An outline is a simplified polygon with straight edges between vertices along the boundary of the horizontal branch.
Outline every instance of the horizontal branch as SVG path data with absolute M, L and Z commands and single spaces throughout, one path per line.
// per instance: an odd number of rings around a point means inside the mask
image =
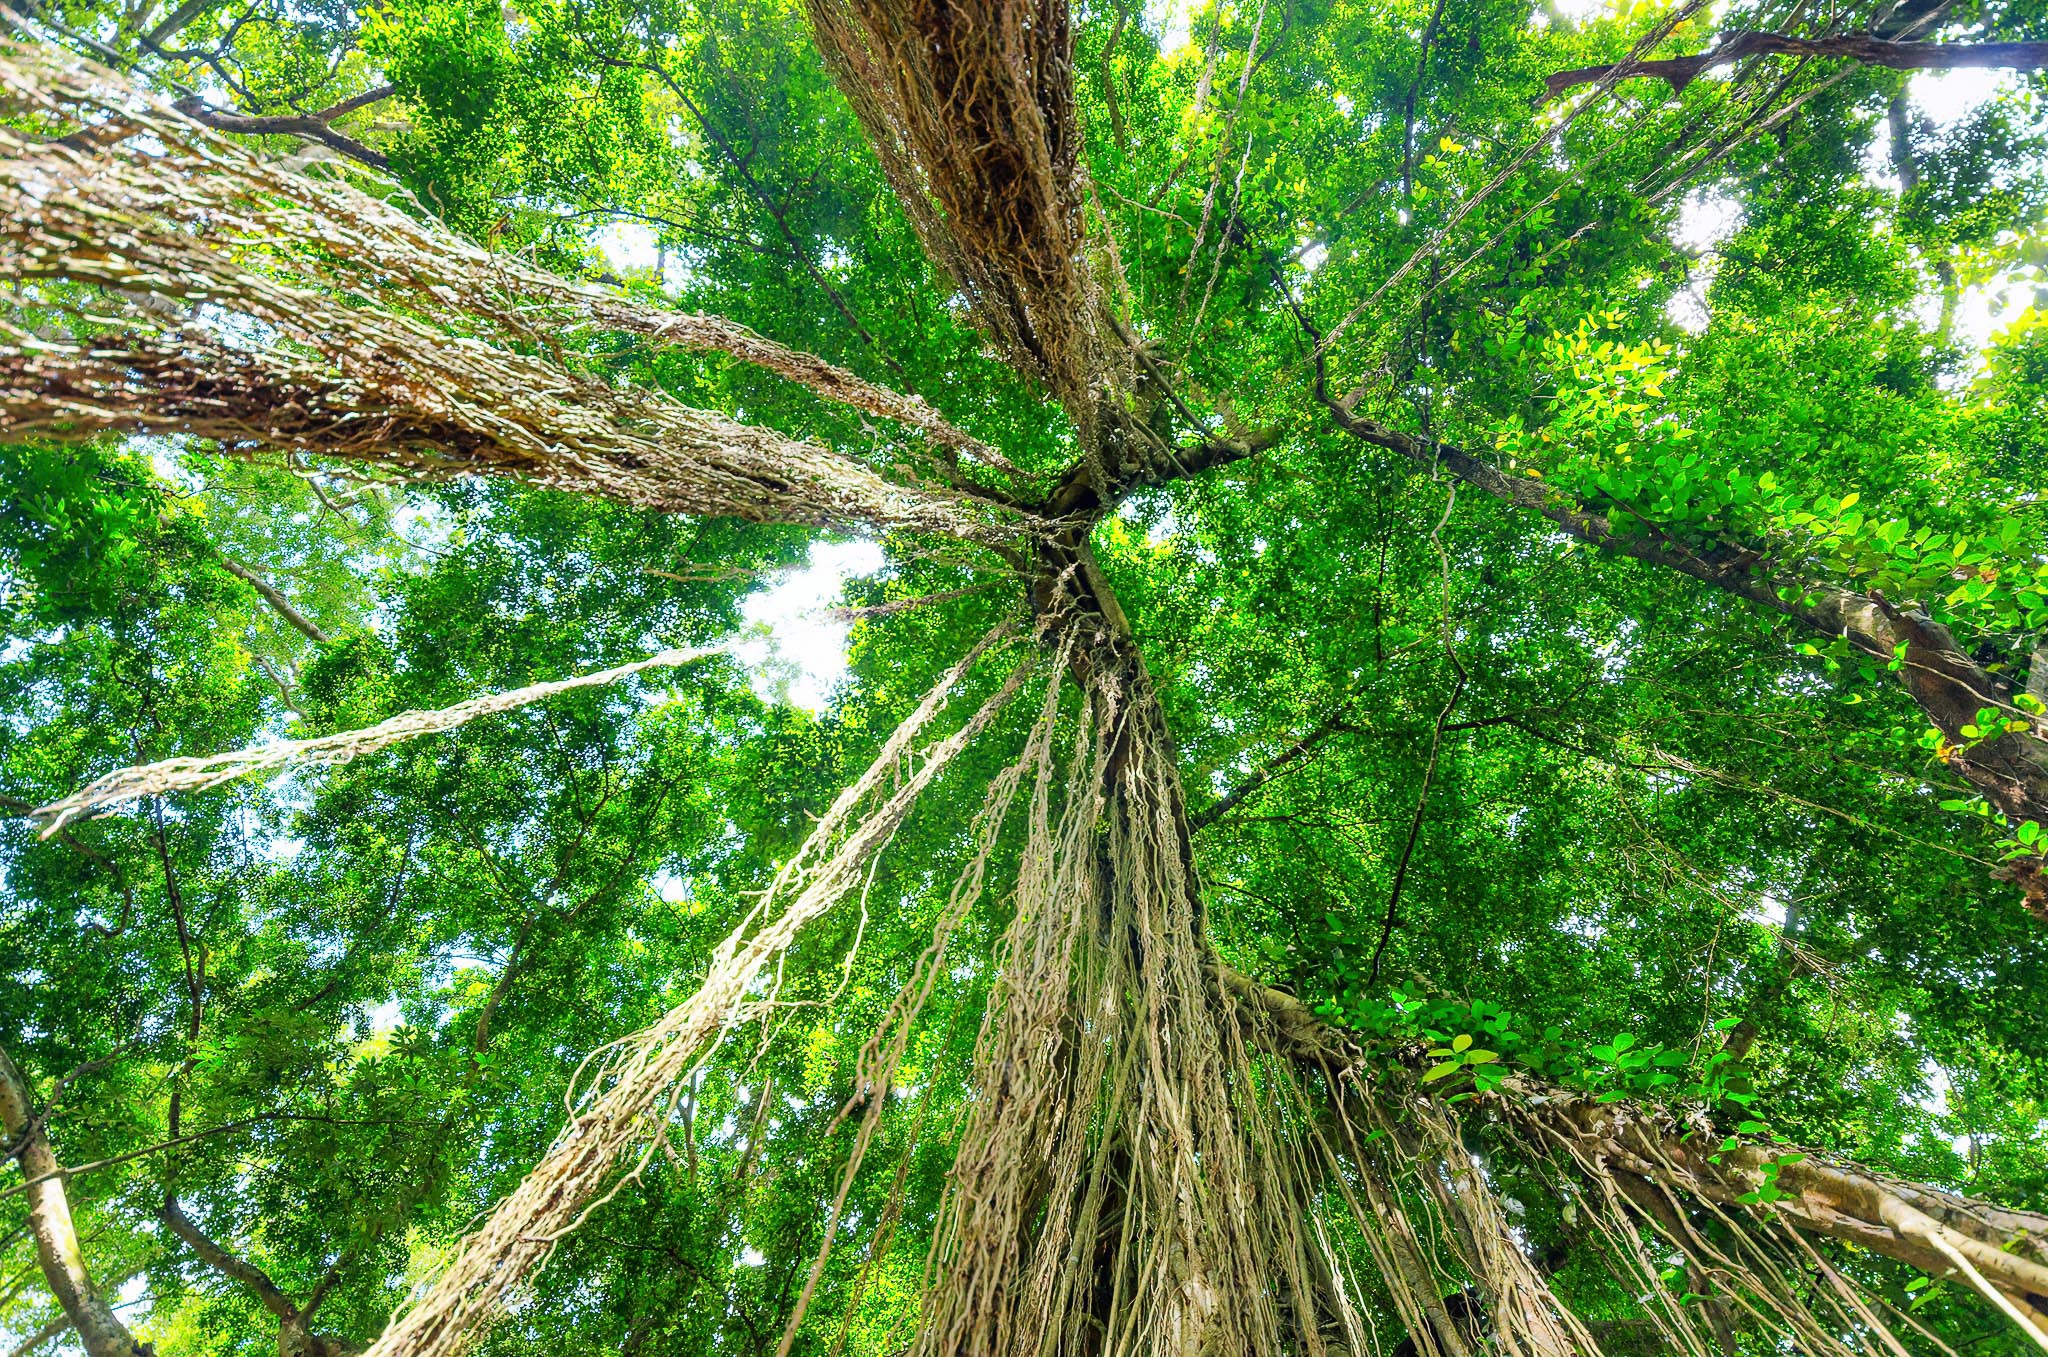
M 329 121 L 375 100 L 347 101 L 319 114 L 304 116 L 247 116 L 214 109 L 195 96 L 180 101 L 174 106 L 189 118 L 215 131 L 245 135 L 290 135 L 313 141 L 373 169 L 388 172 L 391 164 L 388 156 L 334 129 Z M 387 85 L 376 98 L 387 97 L 392 91 Z
M 129 312 L 127 327 L 80 343 L 0 331 L 0 434 L 79 440 L 110 430 L 212 438 L 232 448 L 281 450 L 349 459 L 415 477 L 497 473 L 650 509 L 772 522 L 928 530 L 987 545 L 1012 543 L 1024 528 L 1009 511 L 950 488 L 898 483 L 839 451 L 684 405 L 659 391 L 625 390 L 565 357 L 563 335 L 608 325 L 692 338 L 959 442 L 964 438 L 923 407 L 723 321 L 663 317 L 487 252 L 337 177 L 309 178 L 204 131 L 113 75 L 32 48 L 0 57 L 0 87 L 17 110 L 90 126 L 118 119 L 132 131 L 120 144 L 92 153 L 50 145 L 0 126 L 0 281 L 63 279 L 171 303 L 188 320 L 167 330 L 160 314 Z
M 1755 1210 L 1776 1213 L 1800 1230 L 1850 1242 L 1938 1277 L 1958 1275 L 1958 1254 L 2001 1291 L 2048 1310 L 2048 1214 L 2016 1210 L 1932 1186 L 1903 1182 L 1832 1156 L 1812 1153 L 1776 1173 L 1776 1187 L 1786 1195 Z M 1747 1141 L 1709 1161 L 1722 1139 L 1697 1119 L 1687 1122 L 1665 1111 L 1625 1101 L 1612 1103 L 1517 1072 L 1476 1100 L 1543 1142 L 1571 1143 L 1591 1158 L 1718 1208 L 1748 1209 L 1738 1200 L 1768 1182 L 1766 1165 L 1784 1157 L 1785 1147 Z M 1389 1053 L 1369 1051 L 1358 1036 L 1328 1023 L 1296 998 L 1219 965 L 1218 976 L 1227 995 L 1253 1018 L 1248 1033 L 1269 1051 L 1328 1075 L 1365 1074 L 1368 1062 Z
M 480 716 L 508 711 L 578 688 L 603 686 L 650 668 L 683 666 L 726 650 L 723 646 L 666 650 L 648 658 L 588 674 L 477 697 L 434 711 L 406 711 L 369 727 L 295 741 L 276 741 L 205 757 L 179 757 L 111 772 L 72 795 L 32 811 L 29 818 L 44 823 L 42 838 L 57 833 L 69 820 L 116 804 L 176 792 L 198 792 L 263 770 L 309 763 L 336 765 L 422 735 L 451 731 Z
M 1552 99 L 1577 86 L 1596 82 L 1621 68 L 1624 78 L 1653 77 L 1667 81 L 1679 93 L 1703 71 L 1757 55 L 1790 55 L 1808 58 L 1841 58 L 1896 70 L 1941 70 L 1971 68 L 2038 70 L 2048 66 L 2048 42 L 1933 43 L 1892 41 L 1864 33 L 1809 39 L 1763 31 L 1724 32 L 1714 50 L 1689 57 L 1598 65 L 1556 72 L 1547 77 L 1545 99 Z

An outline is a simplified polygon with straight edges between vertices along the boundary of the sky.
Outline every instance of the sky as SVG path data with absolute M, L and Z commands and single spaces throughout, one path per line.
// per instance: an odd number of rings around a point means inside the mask
M 744 626 L 733 653 L 750 669 L 756 691 L 767 701 L 781 700 L 814 712 L 822 710 L 847 671 L 850 624 L 822 615 L 838 603 L 849 580 L 879 573 L 887 563 L 879 545 L 869 539 L 814 541 L 805 566 L 782 573 L 748 597 L 743 608 Z

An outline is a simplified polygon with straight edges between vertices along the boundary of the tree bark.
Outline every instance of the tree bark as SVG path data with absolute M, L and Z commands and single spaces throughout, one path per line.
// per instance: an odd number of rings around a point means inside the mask
M 200 124 L 217 131 L 249 135 L 290 135 L 313 141 L 373 169 L 387 172 L 392 164 L 387 156 L 336 130 L 330 125 L 332 120 L 395 93 L 388 85 L 312 116 L 247 116 L 213 109 L 196 96 L 181 101 L 176 105 L 180 111 Z
M 69 1208 L 64 1171 L 35 1112 L 28 1085 L 6 1052 L 0 1049 L 0 1131 L 4 1131 L 7 1151 L 20 1165 L 26 1179 L 29 1215 L 39 1263 L 47 1282 L 90 1357 L 147 1357 L 148 1350 L 137 1343 L 93 1281 L 85 1261 Z
M 283 620 L 317 644 L 325 644 L 332 638 L 291 604 L 284 594 L 251 568 L 232 558 L 223 556 L 219 559 L 226 570 L 250 585 Z
M 264 1306 L 279 1320 L 278 1357 L 345 1357 L 360 1350 L 336 1338 L 314 1332 L 310 1326 L 319 1295 L 305 1307 L 298 1304 L 274 1282 L 265 1270 L 237 1256 L 214 1240 L 184 1213 L 174 1194 L 167 1194 L 159 1217 L 207 1265 L 223 1275 L 250 1288 Z

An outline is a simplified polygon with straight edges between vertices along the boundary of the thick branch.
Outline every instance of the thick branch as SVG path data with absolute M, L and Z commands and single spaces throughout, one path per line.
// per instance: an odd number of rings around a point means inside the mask
M 296 1321 L 299 1308 L 274 1282 L 264 1270 L 232 1253 L 216 1242 L 185 1214 L 174 1195 L 167 1195 L 159 1214 L 168 1227 L 205 1263 L 219 1273 L 250 1288 L 269 1311 L 283 1322 Z
M 0 347 L 0 433 L 83 439 L 105 430 L 188 434 L 232 445 L 350 458 L 416 477 L 501 473 L 651 509 L 776 522 L 915 528 L 988 544 L 1013 542 L 1021 525 L 957 491 L 896 483 L 841 452 L 686 406 L 658 391 L 625 392 L 564 356 L 562 334 L 608 323 L 686 333 L 945 436 L 947 425 L 919 407 L 730 325 L 686 318 L 662 321 L 476 247 L 345 183 L 312 180 L 205 134 L 112 76 L 24 49 L 0 62 L 10 95 L 28 111 L 92 125 L 116 117 L 161 143 L 146 155 L 133 139 L 103 154 L 83 154 L 0 130 L 0 280 L 62 279 L 171 300 L 200 316 L 167 333 L 156 316 L 75 346 L 28 336 Z M 254 325 L 225 334 L 204 317 L 214 308 Z
M 907 396 L 868 381 L 819 357 L 784 346 L 732 321 L 713 316 L 663 312 L 607 297 L 588 304 L 593 320 L 610 328 L 696 349 L 718 351 L 765 368 L 830 400 L 920 429 L 941 446 L 1008 473 L 1016 470 L 996 449 L 951 424 L 919 396 Z
M 27 1084 L 7 1053 L 0 1049 L 0 1133 L 4 1133 L 4 1151 L 16 1160 L 31 1185 L 28 1190 L 29 1221 L 43 1275 L 90 1357 L 143 1357 L 143 1352 L 95 1284 L 85 1262 L 69 1208 L 65 1176 L 35 1110 Z
M 1510 477 L 1482 459 L 1445 444 L 1412 437 L 1360 417 L 1325 395 L 1323 401 L 1341 427 L 1359 439 L 1398 452 L 1423 467 L 1440 466 L 1496 499 L 1543 516 L 1568 535 L 1610 552 L 1670 569 L 1795 620 L 1830 638 L 1842 638 L 1868 657 L 1890 663 L 1903 645 L 1902 682 L 1927 719 L 1956 746 L 1947 755 L 1948 766 L 2016 824 L 2032 819 L 2048 825 L 2048 743 L 2030 732 L 2015 732 L 1979 742 L 1967 741 L 1960 731 L 1986 706 L 2024 717 L 2013 707 L 2011 685 L 1977 665 L 1944 627 L 1916 609 L 1899 607 L 1875 592 L 1865 596 L 1835 584 L 1774 571 L 1763 551 L 1693 545 L 1647 524 L 1642 532 L 1617 533 L 1606 516 L 1537 479 Z M 2038 874 L 2028 871 L 2020 881 L 2032 901 Z
M 310 1327 L 314 1310 L 338 1277 L 340 1269 L 350 1256 L 345 1254 L 329 1270 L 305 1306 L 298 1305 L 273 1280 L 264 1269 L 236 1255 L 210 1237 L 184 1213 L 175 1196 L 168 1193 L 158 1216 L 205 1264 L 226 1277 L 249 1288 L 279 1322 L 279 1357 L 344 1357 L 358 1349 L 331 1336 L 314 1333 Z
M 2001 68 L 2035 70 L 2048 67 L 2048 42 L 1939 43 L 1890 41 L 1864 32 L 1810 40 L 1761 30 L 1724 33 L 1714 49 L 1696 56 L 1628 63 L 1625 77 L 1645 76 L 1665 79 L 1677 93 L 1705 70 L 1757 55 L 1791 55 L 1809 58 L 1842 58 L 1897 70 L 1941 70 L 1967 68 Z M 1546 78 L 1546 99 L 1555 98 L 1574 87 L 1600 81 L 1620 66 L 1614 63 L 1557 72 Z
M 1086 428 L 1115 406 L 1103 399 L 1118 382 L 1097 325 L 1098 291 L 1085 258 L 1080 125 L 1074 101 L 1070 17 L 1064 0 L 987 5 L 950 0 L 914 5 L 895 0 L 810 0 L 808 7 L 816 43 L 878 153 L 883 170 L 934 263 L 957 283 L 975 320 L 1017 370 L 1042 382 Z

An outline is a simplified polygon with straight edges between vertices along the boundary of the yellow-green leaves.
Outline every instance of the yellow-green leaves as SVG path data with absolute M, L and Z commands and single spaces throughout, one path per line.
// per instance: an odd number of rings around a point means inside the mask
M 1430 1050 L 1429 1055 L 1441 1062 L 1431 1067 L 1423 1076 L 1423 1083 L 1432 1083 L 1448 1078 L 1464 1069 L 1491 1064 L 1499 1059 L 1498 1052 L 1474 1047 L 1474 1038 L 1469 1034 L 1459 1034 L 1452 1039 L 1448 1046 Z M 1496 1073 L 1491 1080 L 1485 1081 L 1487 1088 L 1500 1081 Z

